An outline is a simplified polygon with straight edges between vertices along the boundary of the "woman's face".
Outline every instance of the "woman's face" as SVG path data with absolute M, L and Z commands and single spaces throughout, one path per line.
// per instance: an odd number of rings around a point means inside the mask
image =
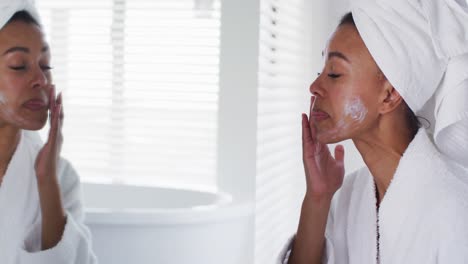
M 50 54 L 41 29 L 37 25 L 20 21 L 12 21 L 0 30 L 0 128 L 7 126 L 13 126 L 21 129 L 34 130 L 40 129 L 44 126 L 47 119 L 51 78 L 50 67 Z
M 382 92 L 382 88 L 385 82 L 385 78 L 380 72 L 378 67 L 367 49 L 356 28 L 351 25 L 344 25 L 337 28 L 324 53 L 325 66 L 319 76 L 310 86 L 310 91 L 316 96 L 314 110 L 311 117 L 317 129 L 317 141 L 324 143 L 334 143 L 359 136 L 367 129 L 374 125 L 378 117 L 378 99 Z

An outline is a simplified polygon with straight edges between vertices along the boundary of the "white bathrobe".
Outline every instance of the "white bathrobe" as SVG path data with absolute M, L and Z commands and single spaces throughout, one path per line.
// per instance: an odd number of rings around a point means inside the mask
M 30 132 L 22 131 L 21 139 L 9 165 L 0 188 L 0 264 L 7 264 L 89 264 L 98 262 L 91 249 L 90 231 L 83 224 L 84 217 L 83 208 L 80 198 L 79 180 L 76 172 L 66 160 L 61 159 L 58 168 L 58 178 L 61 190 L 63 205 L 66 211 L 66 223 L 63 236 L 58 244 L 49 250 L 41 251 L 41 214 L 36 176 L 34 168 L 34 162 L 42 143 L 37 134 Z
M 374 181 L 367 167 L 359 170 L 346 177 L 343 185 L 333 198 L 326 228 L 326 242 L 323 263 L 350 264 L 377 264 L 377 219 L 379 219 L 380 247 L 380 264 L 387 264 L 450 264 L 468 264 L 468 171 L 455 163 L 448 160 L 436 150 L 425 129 L 420 129 L 414 140 L 410 144 L 400 161 L 393 179 L 381 203 L 378 215 L 376 208 L 376 198 Z M 287 263 L 292 240 L 280 256 L 280 263 Z

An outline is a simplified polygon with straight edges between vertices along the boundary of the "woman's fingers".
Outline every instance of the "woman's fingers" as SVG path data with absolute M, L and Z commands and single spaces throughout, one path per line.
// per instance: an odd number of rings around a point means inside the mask
M 315 126 L 312 119 L 312 113 L 315 101 L 315 96 L 311 96 L 311 103 L 310 107 L 309 118 L 304 112 L 302 115 L 302 127 L 303 143 L 308 142 L 312 143 L 315 142 L 315 137 L 316 133 Z
M 58 105 L 59 107 L 57 115 L 58 115 L 57 122 L 58 122 L 57 129 L 57 134 L 56 143 L 57 141 L 56 149 L 56 153 L 58 156 L 61 151 L 62 144 L 63 140 L 62 130 L 64 117 L 64 110 L 62 93 L 60 93 L 57 102 L 58 100 Z
M 341 164 L 340 165 L 344 164 L 344 149 L 343 145 L 337 145 L 335 148 L 335 156 L 334 156 L 337 163 Z
M 307 116 L 304 112 L 302 115 L 302 137 L 303 149 L 305 146 L 305 144 L 312 141 L 311 130 L 310 132 L 309 121 Z
M 58 110 L 57 116 L 58 114 L 57 123 L 57 127 L 55 141 L 56 143 L 55 148 L 54 152 L 55 150 L 56 155 L 59 155 L 61 149 L 63 137 L 62 136 L 63 115 L 63 106 L 64 105 L 60 104 L 58 106 L 59 109 Z
M 56 105 L 51 112 L 52 113 L 51 118 L 51 122 L 49 134 L 48 142 L 55 144 L 57 136 L 58 130 L 58 117 L 59 105 Z
M 316 128 L 313 119 L 313 111 L 316 99 L 316 97 L 314 96 L 312 96 L 311 99 L 309 113 L 309 128 L 311 132 L 311 136 L 313 140 L 314 142 L 316 138 Z
M 56 105 L 56 90 L 54 85 L 52 85 L 52 97 L 50 99 L 51 109 L 55 109 Z
M 61 104 L 62 102 L 62 95 L 61 91 L 57 97 L 56 102 L 56 104 Z
M 53 112 L 53 111 L 55 107 L 55 86 L 53 85 L 51 85 L 48 97 L 49 101 L 49 108 L 48 106 L 49 112 L 49 121 L 50 125 L 52 124 Z
M 61 129 L 61 119 L 63 118 L 62 107 L 62 97 L 61 92 L 57 97 L 56 99 L 52 100 L 51 105 L 52 105 L 50 122 L 51 122 L 48 141 L 49 143 L 53 144 L 53 147 L 56 147 L 57 139 L 59 138 L 59 134 Z
M 58 105 L 60 105 L 59 113 L 58 118 L 60 122 L 59 123 L 59 129 L 61 130 L 63 124 L 64 114 L 63 101 L 62 97 L 62 93 L 60 93 L 57 100 Z

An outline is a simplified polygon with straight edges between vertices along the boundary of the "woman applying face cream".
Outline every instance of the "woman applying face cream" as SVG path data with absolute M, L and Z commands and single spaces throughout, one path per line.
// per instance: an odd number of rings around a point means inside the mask
M 62 143 L 63 103 L 61 95 L 56 96 L 52 82 L 50 60 L 50 49 L 45 39 L 33 1 L 14 1 L 2 1 L 0 15 L 0 173 L 0 231 L 0 262 L 5 264 L 50 263 L 88 264 L 97 262 L 92 250 L 89 230 L 83 224 L 84 214 L 80 196 L 79 180 L 77 174 L 68 162 L 59 157 Z M 50 125 L 47 141 L 44 145 L 35 131 L 41 129 L 49 119 Z
M 468 171 L 461 165 L 466 163 L 468 147 L 466 143 L 468 108 L 458 102 L 468 100 L 468 40 L 456 32 L 468 32 L 468 13 L 457 1 L 390 1 L 364 0 L 353 3 L 353 12 L 345 15 L 324 51 L 325 68 L 309 89 L 313 95 L 310 117 L 302 116 L 303 136 L 303 155 L 307 187 L 297 234 L 281 257 L 281 263 L 360 263 L 466 263 L 468 255 Z M 344 178 L 344 148 L 337 146 L 333 157 L 326 144 L 339 142 L 346 139 L 352 139 L 367 166 Z M 421 128 L 415 113 L 421 111 L 431 99 L 435 99 L 435 132 Z M 440 32 L 441 24 L 451 24 L 453 32 Z M 451 38 L 452 42 L 439 42 L 441 35 Z M 447 145 L 447 138 L 454 139 L 454 146 Z

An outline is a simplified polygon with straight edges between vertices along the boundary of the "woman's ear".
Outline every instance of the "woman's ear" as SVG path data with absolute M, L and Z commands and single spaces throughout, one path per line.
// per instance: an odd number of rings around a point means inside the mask
M 381 100 L 381 104 L 379 108 L 379 112 L 382 114 L 388 113 L 393 111 L 402 103 L 403 99 L 397 90 L 391 85 L 389 81 L 385 79 L 384 81 L 383 79 L 383 86 Z

